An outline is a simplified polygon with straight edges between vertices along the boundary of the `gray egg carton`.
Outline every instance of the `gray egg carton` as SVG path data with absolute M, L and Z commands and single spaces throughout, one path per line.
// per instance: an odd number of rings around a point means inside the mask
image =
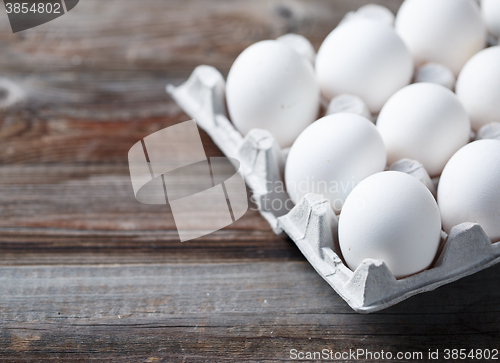
M 225 103 L 225 82 L 221 74 L 213 67 L 199 65 L 185 83 L 178 87 L 167 85 L 167 91 L 184 111 L 195 120 L 200 127 L 207 132 L 224 154 L 240 161 L 241 165 L 240 171 L 253 194 L 253 200 L 257 205 L 261 214 L 269 223 L 276 234 L 285 232 L 295 243 L 310 263 L 328 284 L 357 312 L 368 313 L 381 310 L 398 303 L 414 295 L 431 290 L 482 270 L 500 262 L 500 242 L 492 243 L 478 224 L 464 223 L 453 228 L 448 236 L 443 232 L 439 254 L 430 268 L 417 274 L 397 280 L 383 262 L 367 258 L 355 271 L 351 271 L 342 260 L 337 237 L 338 219 L 327 200 L 320 195 L 308 194 L 293 207 L 286 192 L 276 186 L 281 185 L 286 152 L 282 151 L 269 132 L 257 129 L 251 131 L 243 138 L 227 118 Z M 403 160 L 392 165 L 390 169 L 406 172 L 422 181 L 435 194 L 435 184 L 419 163 L 409 160 Z

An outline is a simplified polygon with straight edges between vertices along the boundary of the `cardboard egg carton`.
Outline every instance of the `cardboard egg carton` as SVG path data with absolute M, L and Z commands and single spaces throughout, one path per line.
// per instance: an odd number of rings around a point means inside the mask
M 285 155 L 268 131 L 254 129 L 243 138 L 227 118 L 225 104 L 225 82 L 221 74 L 213 67 L 199 65 L 185 83 L 178 87 L 167 85 L 167 91 L 184 111 L 198 123 L 211 137 L 215 143 L 227 156 L 238 159 L 241 164 L 240 172 L 244 177 L 262 216 L 268 221 L 275 233 L 285 232 L 295 243 L 314 268 L 331 287 L 357 312 L 368 313 L 384 309 L 417 294 L 435 289 L 500 262 L 500 242 L 492 243 L 478 224 L 464 223 L 453 228 L 448 236 L 443 232 L 440 250 L 431 268 L 397 281 L 383 261 L 367 259 L 353 272 L 342 261 L 337 237 L 338 219 L 327 200 L 320 195 L 308 194 L 292 208 L 287 193 L 281 188 L 276 188 L 282 181 Z M 405 172 L 419 179 L 435 194 L 435 185 L 418 162 L 403 160 L 392 165 L 390 169 Z

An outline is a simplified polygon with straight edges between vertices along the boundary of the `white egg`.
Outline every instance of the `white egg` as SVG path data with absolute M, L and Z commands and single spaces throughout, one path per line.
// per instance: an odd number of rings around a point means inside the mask
M 391 164 L 401 159 L 406 158 L 419 161 L 431 176 L 438 176 L 452 155 L 469 141 L 471 128 L 469 118 L 464 108 L 454 93 L 448 89 L 440 85 L 429 83 L 417 83 L 408 86 L 397 92 L 384 106 L 377 120 L 377 127 L 384 141 L 387 151 L 388 164 Z
M 388 171 L 373 175 L 361 182 L 351 193 L 346 201 L 339 218 L 339 243 L 344 258 L 348 266 L 354 271 L 363 260 L 368 258 L 380 260 L 384 262 L 396 278 L 402 278 L 419 272 L 429 267 L 436 255 L 440 243 L 441 227 L 440 213 L 434 198 L 428 189 L 417 179 L 407 174 L 394 171 Z
M 316 57 L 316 53 L 312 44 L 308 39 L 301 35 L 292 33 L 288 33 L 277 38 L 276 41 L 281 42 L 295 50 L 297 53 L 312 63 L 314 63 L 315 57 Z
M 319 87 L 315 77 L 312 65 L 294 50 L 281 42 L 269 40 L 256 43 L 244 50 L 237 58 L 229 71 L 226 87 L 226 95 L 227 105 L 230 117 L 236 128 L 244 135 L 252 129 L 257 128 L 268 130 L 274 136 L 281 147 L 286 147 L 291 145 L 295 139 L 318 115 L 320 98 Z
M 493 35 L 498 38 L 500 38 L 500 0 L 482 0 L 481 3 L 482 13 L 489 31 Z
M 383 6 L 376 4 L 368 4 L 363 6 L 362 6 L 356 11 L 351 11 L 345 14 L 343 18 L 340 23 L 341 24 L 348 21 L 361 18 L 364 19 L 368 19 L 377 21 L 382 22 L 388 25 L 392 26 L 394 25 L 395 15 L 387 8 Z
M 500 122 L 500 46 L 495 46 L 484 50 L 476 54 L 464 67 L 458 78 L 456 86 L 456 93 L 470 116 L 472 128 L 477 131 L 483 126 L 492 122 Z
M 464 222 L 479 223 L 493 242 L 500 240 L 500 140 L 480 140 L 471 143 L 459 150 L 448 162 L 441 176 L 438 188 L 438 202 L 441 212 L 444 230 L 449 233 L 452 227 Z
M 388 25 L 393 26 L 395 19 L 395 15 L 387 8 L 383 6 L 376 4 L 369 4 L 362 6 L 356 11 L 356 15 L 362 17 L 375 20 L 380 21 Z
M 346 198 L 354 187 L 361 181 L 368 176 L 383 170 L 386 164 L 386 154 L 383 142 L 376 128 L 371 122 L 360 115 L 340 113 L 327 116 L 313 123 L 298 137 L 291 148 L 287 158 L 285 170 L 285 181 L 288 194 L 295 203 L 308 193 L 320 194 L 329 200 L 335 213 L 339 213 Z
M 427 62 L 441 63 L 453 71 L 456 76 L 465 63 L 477 52 L 486 46 L 487 30 L 478 5 L 475 0 L 405 0 L 397 13 L 395 24 L 396 30 L 408 47 L 414 58 L 415 64 L 418 67 Z
M 323 96 L 329 100 L 341 94 L 350 94 L 358 96 L 367 104 L 371 112 L 378 113 L 384 104 L 392 94 L 409 83 L 413 74 L 413 65 L 410 53 L 403 42 L 391 26 L 378 21 L 356 18 L 342 24 L 330 33 L 320 47 L 316 59 L 316 71 Z

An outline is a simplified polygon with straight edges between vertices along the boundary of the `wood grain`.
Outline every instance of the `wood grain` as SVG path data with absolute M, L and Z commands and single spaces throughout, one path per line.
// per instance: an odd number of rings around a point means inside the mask
M 127 151 L 138 140 L 158 130 L 188 119 L 165 93 L 166 83 L 180 84 L 198 64 L 214 65 L 225 75 L 237 55 L 251 43 L 293 32 L 307 36 L 317 48 L 346 12 L 367 3 L 363 0 L 274 0 L 238 1 L 168 0 L 84 0 L 67 15 L 36 28 L 13 35 L 0 5 L 0 107 L 0 362 L 222 362 L 289 362 L 291 348 L 305 351 L 363 349 L 375 351 L 423 351 L 450 348 L 500 348 L 499 265 L 373 315 L 357 315 L 314 271 L 287 236 L 276 236 L 257 212 L 251 210 L 236 223 L 212 234 L 181 244 L 170 209 L 165 206 L 141 205 L 134 198 L 127 167 Z M 204 132 L 201 137 L 208 157 L 222 155 Z M 396 12 L 402 0 L 375 0 Z
M 272 39 L 289 32 L 295 32 L 308 37 L 317 48 L 346 12 L 356 9 L 367 2 L 363 0 L 268 0 L 245 1 L 241 0 L 222 0 L 214 1 L 192 0 L 169 0 L 167 4 L 160 0 L 82 0 L 78 6 L 67 15 L 51 22 L 18 34 L 9 33 L 10 29 L 5 16 L 0 24 L 0 42 L 4 50 L 0 62 L 0 68 L 22 72 L 30 72 L 35 66 L 38 74 L 44 72 L 85 70 L 98 71 L 153 71 L 186 77 L 198 64 L 209 64 L 226 72 L 238 54 L 249 45 L 262 39 Z M 376 0 L 372 2 L 383 4 L 395 12 L 403 0 Z
M 359 349 L 425 352 L 429 349 L 460 348 L 489 348 L 497 346 L 500 335 L 500 313 L 498 308 L 500 267 L 493 268 L 425 295 L 421 295 L 383 312 L 371 315 L 355 314 L 318 276 L 306 262 L 257 262 L 247 263 L 217 264 L 147 264 L 108 266 L 36 266 L 0 268 L 1 307 L 3 318 L 0 348 L 5 355 L 20 357 L 17 361 L 34 356 L 45 361 L 87 361 L 98 355 L 100 362 L 156 359 L 161 362 L 184 361 L 194 362 L 233 361 L 271 362 L 289 360 L 291 349 L 310 351 Z

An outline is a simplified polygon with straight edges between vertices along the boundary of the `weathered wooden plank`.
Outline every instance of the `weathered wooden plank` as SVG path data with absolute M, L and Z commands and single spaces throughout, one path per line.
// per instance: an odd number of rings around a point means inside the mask
M 0 164 L 52 164 L 56 163 L 65 164 L 113 164 L 120 163 L 126 165 L 128 152 L 131 146 L 144 137 L 154 132 L 180 122 L 191 119 L 175 106 L 177 112 L 173 117 L 165 116 L 148 119 L 134 119 L 134 110 L 128 113 L 129 119 L 115 120 L 111 122 L 104 122 L 100 120 L 93 120 L 90 110 L 87 118 L 81 119 L 75 119 L 59 115 L 43 116 L 43 109 L 31 115 L 12 113 L 0 117 Z M 201 130 L 202 140 L 207 156 L 218 156 L 222 155 L 220 151 L 213 143 L 206 133 Z
M 222 230 L 186 243 L 180 243 L 170 208 L 166 206 L 140 204 L 134 197 L 127 165 L 118 164 L 90 165 L 40 165 L 0 166 L 0 264 L 55 263 L 116 263 L 179 262 L 199 259 L 206 261 L 277 260 L 302 259 L 300 253 L 286 236 L 276 236 L 267 223 L 252 206 L 244 217 Z
M 56 264 L 81 265 L 89 264 L 168 263 L 210 262 L 215 264 L 220 263 L 250 261 L 304 261 L 303 257 L 295 246 L 289 239 L 268 233 L 249 230 L 222 230 L 187 242 L 181 243 L 175 230 L 148 231 L 138 231 L 130 233 L 110 232 L 106 233 L 93 231 L 59 230 L 32 228 L 28 229 L 0 229 L 0 266 L 23 265 L 52 265 Z
M 500 270 L 497 266 L 427 294 L 421 295 L 383 312 L 370 315 L 355 314 L 321 279 L 306 262 L 267 262 L 259 263 L 156 265 L 19 267 L 0 267 L 0 308 L 2 320 L 0 343 L 3 359 L 7 361 L 11 355 L 26 360 L 33 358 L 48 360 L 86 360 L 99 351 L 100 361 L 114 361 L 130 354 L 131 360 L 157 358 L 161 361 L 288 361 L 290 349 L 315 351 L 327 348 L 336 351 L 355 349 L 385 350 L 394 352 L 466 347 L 496 348 L 500 337 L 500 310 L 497 303 L 500 293 L 497 287 Z
M 0 69 L 17 72 L 30 72 L 36 68 L 37 73 L 58 71 L 105 70 L 117 71 L 132 70 L 153 70 L 184 77 L 198 64 L 210 64 L 226 72 L 238 54 L 245 48 L 256 41 L 275 38 L 288 32 L 299 33 L 309 38 L 317 48 L 346 12 L 365 4 L 366 0 L 321 0 L 317 1 L 301 0 L 258 0 L 254 1 L 234 0 L 211 1 L 193 0 L 105 0 L 82 0 L 79 5 L 68 14 L 44 25 L 12 35 L 6 16 L 0 17 L 0 44 L 3 50 L 0 59 Z M 403 0 L 375 0 L 371 2 L 387 5 L 395 13 Z
M 127 165 L 95 165 L 65 166 L 57 165 L 55 166 L 10 166 L 0 167 L 0 212 L 4 216 L 0 220 L 0 227 L 9 228 L 48 228 L 92 230 L 99 231 L 132 231 L 167 230 L 175 228 L 169 205 L 154 205 L 142 204 L 135 199 Z M 251 206 L 247 220 L 236 221 L 234 229 L 245 229 L 250 227 L 255 231 L 270 231 L 270 227 L 257 213 L 255 206 Z

